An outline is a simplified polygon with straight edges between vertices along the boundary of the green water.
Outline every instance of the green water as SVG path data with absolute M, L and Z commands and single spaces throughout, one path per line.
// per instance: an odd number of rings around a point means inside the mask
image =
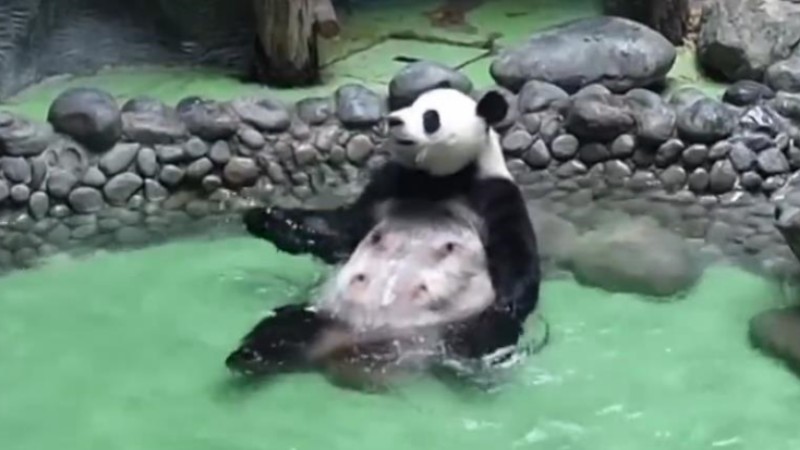
M 483 394 L 455 389 L 429 379 L 413 381 L 386 395 L 368 395 L 336 388 L 316 374 L 291 376 L 247 390 L 233 388 L 221 362 L 239 338 L 267 308 L 283 302 L 320 274 L 323 267 L 308 258 L 277 254 L 269 244 L 249 238 L 187 241 L 135 252 L 100 255 L 83 261 L 58 260 L 39 270 L 16 274 L 0 280 L 0 433 L 3 450 L 266 449 L 270 450 L 449 449 L 699 450 L 715 448 L 789 450 L 800 448 L 796 414 L 800 398 L 800 382 L 777 364 L 748 348 L 745 324 L 752 314 L 780 302 L 779 290 L 760 278 L 728 268 L 711 269 L 691 296 L 679 302 L 652 304 L 628 295 L 613 295 L 560 280 L 543 284 L 543 311 L 552 328 L 552 343 L 538 355 L 526 361 L 498 391 Z

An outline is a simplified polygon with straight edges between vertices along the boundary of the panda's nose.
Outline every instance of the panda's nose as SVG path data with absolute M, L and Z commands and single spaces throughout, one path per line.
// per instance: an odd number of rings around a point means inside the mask
M 405 123 L 404 122 L 401 118 L 396 116 L 391 115 L 387 117 L 387 122 L 389 127 L 397 127 L 401 126 Z

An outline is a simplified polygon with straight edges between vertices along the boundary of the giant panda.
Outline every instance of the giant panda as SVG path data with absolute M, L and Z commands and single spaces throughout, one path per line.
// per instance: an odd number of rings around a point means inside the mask
M 521 192 L 507 168 L 493 124 L 505 118 L 509 105 L 501 94 L 491 90 L 477 100 L 457 90 L 442 86 L 423 93 L 409 106 L 387 115 L 388 145 L 392 158 L 373 173 L 361 194 L 354 202 L 336 209 L 323 210 L 271 207 L 245 210 L 242 218 L 249 233 L 272 243 L 281 250 L 293 254 L 310 254 L 339 267 L 311 300 L 279 306 L 253 328 L 226 359 L 226 366 L 235 373 L 260 376 L 298 370 L 321 369 L 336 381 L 357 386 L 383 386 L 398 374 L 445 366 L 444 361 L 475 361 L 513 350 L 521 337 L 526 318 L 535 310 L 539 296 L 540 272 L 536 236 Z

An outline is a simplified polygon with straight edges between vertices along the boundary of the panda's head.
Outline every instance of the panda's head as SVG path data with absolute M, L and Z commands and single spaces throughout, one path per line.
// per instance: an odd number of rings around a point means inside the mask
M 456 173 L 471 163 L 484 161 L 484 165 L 504 165 L 497 135 L 490 126 L 504 119 L 510 106 L 504 97 L 496 91 L 489 91 L 477 101 L 459 90 L 444 87 L 431 90 L 422 94 L 409 106 L 391 113 L 387 118 L 391 148 L 394 157 L 402 164 L 439 176 L 444 176 Z

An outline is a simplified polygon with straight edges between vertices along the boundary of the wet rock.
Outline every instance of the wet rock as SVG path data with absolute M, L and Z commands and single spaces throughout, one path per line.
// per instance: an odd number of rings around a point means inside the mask
M 242 120 L 259 130 L 272 133 L 282 132 L 288 130 L 291 124 L 290 114 L 288 109 L 284 103 L 278 100 L 269 98 L 243 98 L 232 101 L 231 107 Z
M 112 204 L 118 205 L 126 202 L 143 186 L 143 179 L 138 175 L 131 172 L 127 172 L 116 176 L 110 179 L 103 189 L 106 199 Z
M 789 93 L 785 92 L 778 92 L 775 97 L 775 98 L 770 101 L 770 106 L 775 109 L 776 112 L 785 117 L 794 120 L 800 120 L 800 94 Z
M 662 35 L 645 26 L 629 20 L 615 17 L 596 17 L 577 20 L 536 33 L 527 39 L 523 44 L 505 49 L 493 62 L 489 71 L 497 83 L 517 93 L 528 80 L 538 80 L 552 83 L 571 93 L 593 83 L 600 83 L 615 92 L 624 92 L 636 87 L 644 87 L 665 79 L 676 58 L 676 49 Z
M 164 166 L 159 174 L 158 178 L 164 185 L 169 186 L 177 186 L 183 179 L 185 175 L 185 170 L 182 168 L 171 164 Z
M 756 157 L 755 153 L 742 143 L 738 142 L 731 146 L 728 156 L 736 171 L 743 172 L 749 170 L 755 165 Z
M 521 156 L 524 162 L 534 169 L 541 169 L 547 167 L 551 159 L 551 156 L 545 143 L 540 139 L 533 143 L 529 150 Z
M 732 134 L 737 122 L 737 116 L 721 102 L 708 98 L 703 98 L 695 102 L 679 113 L 677 120 L 677 128 L 681 137 L 692 142 L 701 143 L 712 143 L 726 138 Z
M 56 198 L 65 198 L 67 196 L 74 186 L 78 184 L 79 180 L 77 176 L 71 172 L 60 168 L 53 168 L 47 181 L 47 190 L 50 195 Z
M 29 159 L 29 163 L 31 166 L 31 177 L 30 186 L 34 189 L 39 189 L 42 185 L 46 177 L 47 173 L 47 164 L 43 156 L 33 158 Z
M 123 135 L 131 141 L 146 145 L 169 144 L 182 140 L 188 135 L 188 130 L 174 109 L 169 107 L 159 100 L 147 97 L 137 97 L 126 102 L 122 109 L 122 119 Z
M 672 136 L 676 126 L 676 122 L 677 118 L 675 110 L 664 103 L 661 97 L 653 92 L 643 89 L 634 89 L 625 94 L 625 101 L 631 107 L 636 123 L 636 135 L 641 141 L 655 145 L 659 145 L 667 140 Z
M 336 114 L 340 121 L 347 127 L 364 127 L 371 126 L 378 123 L 382 118 L 384 111 L 383 101 L 378 94 L 359 84 L 346 84 L 337 89 L 335 94 Z
M 107 178 L 99 168 L 95 167 L 90 167 L 84 175 L 82 182 L 85 185 L 93 187 L 101 187 L 107 182 Z
M 235 133 L 238 128 L 239 124 L 238 118 L 224 105 L 215 101 L 196 97 L 189 97 L 179 102 L 176 108 L 178 114 L 190 133 L 199 137 L 205 140 L 211 141 L 230 138 Z
M 519 111 L 522 113 L 536 112 L 544 110 L 550 107 L 553 103 L 566 100 L 570 97 L 563 89 L 553 84 L 536 80 L 530 80 L 523 85 L 519 93 L 518 102 Z
M 184 153 L 191 159 L 196 159 L 204 157 L 209 151 L 209 149 L 205 142 L 195 136 L 187 141 L 184 145 Z
M 169 193 L 166 188 L 157 181 L 149 179 L 144 181 L 144 194 L 146 199 L 150 201 L 158 201 L 166 199 L 168 197 Z
M 123 245 L 139 245 L 147 243 L 150 239 L 150 235 L 146 230 L 139 227 L 124 227 L 119 229 L 114 233 L 114 237 L 117 242 Z
M 14 118 L 10 125 L 0 126 L 0 148 L 4 148 L 7 155 L 12 156 L 35 156 L 44 152 L 55 136 L 52 126 L 48 123 L 40 123 L 17 117 Z
M 187 156 L 183 147 L 175 145 L 166 145 L 162 146 L 158 146 L 156 152 L 157 156 L 157 160 L 162 163 L 172 163 L 179 162 L 187 158 L 185 157 Z
M 307 143 L 301 143 L 295 147 L 294 152 L 294 158 L 296 162 L 299 166 L 305 166 L 311 164 L 319 159 L 318 151 L 311 145 Z
M 533 144 L 533 137 L 525 130 L 518 129 L 506 134 L 501 141 L 501 145 L 504 151 L 510 155 L 517 156 L 521 154 Z
M 660 227 L 652 220 L 634 220 L 628 218 L 617 222 L 608 222 L 580 237 L 572 252 L 571 265 L 574 275 L 580 283 L 594 286 L 614 292 L 627 292 L 657 297 L 671 297 L 682 293 L 694 286 L 701 274 L 701 268 L 691 249 L 684 239 Z
M 684 149 L 684 145 L 679 139 L 670 139 L 659 147 L 656 152 L 654 163 L 658 168 L 664 168 L 675 163 L 679 160 Z
M 723 101 L 737 106 L 745 106 L 754 105 L 762 101 L 774 98 L 775 92 L 767 86 L 758 82 L 750 80 L 741 80 L 733 84 L 727 88 L 723 95 Z
M 795 92 L 800 92 L 800 57 L 793 56 L 787 59 L 777 62 L 768 67 L 765 74 L 765 82 L 773 89 L 777 91 Z M 798 38 L 800 38 L 800 27 L 798 27 Z
M 557 137 L 552 141 L 551 150 L 553 157 L 561 161 L 565 161 L 574 157 L 577 153 L 580 143 L 576 137 L 570 134 L 564 134 Z
M 757 158 L 757 166 L 762 173 L 766 175 L 773 175 L 785 173 L 790 170 L 789 164 L 782 152 L 776 148 L 772 148 L 759 154 Z
M 687 180 L 687 174 L 684 168 L 679 166 L 670 166 L 660 174 L 659 178 L 665 190 L 669 192 L 677 191 L 683 187 Z
M 333 147 L 335 145 L 340 134 L 340 129 L 336 126 L 325 126 L 318 129 L 314 136 L 314 144 L 320 151 L 329 152 Z
M 249 127 L 242 127 L 237 134 L 241 142 L 250 149 L 257 150 L 261 149 L 265 145 L 266 141 L 261 133 Z M 208 151 L 207 147 L 203 155 L 205 155 Z
M 708 158 L 713 161 L 727 157 L 730 153 L 733 147 L 729 141 L 719 141 L 710 147 L 708 155 Z
M 46 193 L 42 192 L 35 192 L 30 196 L 29 205 L 29 210 L 32 217 L 37 220 L 41 220 L 45 218 L 49 209 L 50 204 L 49 199 Z
M 796 307 L 769 310 L 761 313 L 752 318 L 749 323 L 749 335 L 751 343 L 766 354 L 784 362 L 788 368 L 800 374 L 800 308 Z
M 79 87 L 69 89 L 60 94 L 51 105 L 48 114 L 48 120 L 55 130 L 68 135 L 91 150 L 97 152 L 103 152 L 111 148 L 122 136 L 122 127 L 121 112 L 114 98 L 106 92 L 97 89 Z
M 29 183 L 32 178 L 32 170 L 30 165 L 25 158 L 19 157 L 2 157 L 0 160 L 0 167 L 7 180 L 16 183 Z
M 707 146 L 703 144 L 695 144 L 691 145 L 683 151 L 682 156 L 683 163 L 689 168 L 694 168 L 703 165 L 708 158 L 709 154 L 709 150 Z
M 389 105 L 393 111 L 411 105 L 416 98 L 423 93 L 438 87 L 445 87 L 455 89 L 467 94 L 471 92 L 473 87 L 472 82 L 464 74 L 435 61 L 418 61 L 405 66 L 392 78 L 389 84 Z
M 186 169 L 186 174 L 188 178 L 195 179 L 201 179 L 210 172 L 213 168 L 213 164 L 211 160 L 207 158 L 201 158 L 189 165 Z
M 732 164 L 729 160 L 719 160 L 713 164 L 709 176 L 709 189 L 711 193 L 720 194 L 727 192 L 733 189 L 737 180 L 737 174 Z
M 219 176 L 215 175 L 209 175 L 204 177 L 201 183 L 204 190 L 208 192 L 212 192 L 220 188 L 223 184 L 222 180 Z
M 4 201 L 9 197 L 10 193 L 10 188 L 6 180 L 0 179 L 0 202 Z
M 590 142 L 580 147 L 578 151 L 578 159 L 588 166 L 611 159 L 611 152 L 604 144 Z
M 112 176 L 117 174 L 125 170 L 133 163 L 137 156 L 140 148 L 139 144 L 131 143 L 120 143 L 115 146 L 99 160 L 99 168 L 107 175 Z
M 760 189 L 763 184 L 763 179 L 757 172 L 753 171 L 749 171 L 741 174 L 741 186 L 747 190 L 752 191 L 756 191 Z
M 695 193 L 702 193 L 706 191 L 710 182 L 710 176 L 707 170 L 701 167 L 694 170 L 689 176 L 687 182 L 690 190 Z
M 259 175 L 259 170 L 257 165 L 251 158 L 237 157 L 233 157 L 225 166 L 223 170 L 223 177 L 227 183 L 237 186 L 245 186 L 252 185 L 257 179 Z
M 333 115 L 334 109 L 334 103 L 332 99 L 328 97 L 311 97 L 300 100 L 295 105 L 298 117 L 307 124 L 314 125 L 319 125 L 325 122 Z
M 158 162 L 156 152 L 151 148 L 145 147 L 140 150 L 137 156 L 137 165 L 139 172 L 143 177 L 152 178 L 158 173 Z
M 212 145 L 211 149 L 209 153 L 209 157 L 214 163 L 222 165 L 227 163 L 231 159 L 232 153 L 230 147 L 226 142 L 222 141 L 218 141 Z
M 355 163 L 361 163 L 370 157 L 374 149 L 374 145 L 368 136 L 364 135 L 356 135 L 348 141 L 346 148 L 346 155 L 349 160 Z
M 613 103 L 610 99 L 581 98 L 574 101 L 567 116 L 565 125 L 568 132 L 582 140 L 607 142 L 631 130 L 635 125 L 634 118 L 628 110 Z
M 88 214 L 98 212 L 103 208 L 104 202 L 103 197 L 100 191 L 94 188 L 88 187 L 79 187 L 70 193 L 68 200 L 70 207 L 76 212 L 80 214 Z
M 27 202 L 30 196 L 30 189 L 25 185 L 20 184 L 12 186 L 10 193 L 10 198 L 14 201 L 18 203 L 23 203 Z

